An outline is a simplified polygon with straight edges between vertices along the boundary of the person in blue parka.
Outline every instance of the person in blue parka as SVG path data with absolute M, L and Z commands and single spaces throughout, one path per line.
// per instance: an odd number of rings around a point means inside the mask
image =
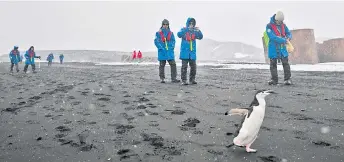
M 62 54 L 61 53 L 59 57 L 60 61 L 60 65 L 61 64 L 63 63 L 64 55 Z
M 269 22 L 266 27 L 266 32 L 268 36 L 269 40 L 268 45 L 268 56 L 270 60 L 270 64 L 271 80 L 267 83 L 270 85 L 275 85 L 278 83 L 277 62 L 279 60 L 281 60 L 283 66 L 284 72 L 284 84 L 288 85 L 292 84 L 291 81 L 291 73 L 290 66 L 288 60 L 288 54 L 289 56 L 286 46 L 287 42 L 291 40 L 292 39 L 292 35 L 287 26 L 283 23 L 284 19 L 284 15 L 283 12 L 279 11 L 271 17 Z
M 41 59 L 41 56 L 36 56 L 36 54 L 34 50 L 34 48 L 32 45 L 29 49 L 29 50 L 26 51 L 25 56 L 26 61 L 25 62 L 24 71 L 26 74 L 29 65 L 31 65 L 33 73 L 36 73 L 35 68 L 35 58 L 37 58 Z
M 171 79 L 173 83 L 176 83 L 181 81 L 177 79 L 176 80 L 177 72 L 175 58 L 174 54 L 175 42 L 175 38 L 173 33 L 170 29 L 169 26 L 169 22 L 166 18 L 162 21 L 162 25 L 159 30 L 156 34 L 154 41 L 156 48 L 157 46 L 158 51 L 159 71 L 159 76 L 161 80 L 161 83 L 165 83 L 164 78 L 165 80 L 165 70 L 166 60 L 169 64 L 171 69 Z
M 196 25 L 196 20 L 193 18 L 189 17 L 186 22 L 186 27 L 184 27 L 177 33 L 178 37 L 182 39 L 181 43 L 180 52 L 180 59 L 182 60 L 181 75 L 182 85 L 187 85 L 188 83 L 186 82 L 187 78 L 187 69 L 188 63 L 190 66 L 190 72 L 189 83 L 192 84 L 198 84 L 195 80 L 196 72 L 196 39 L 202 40 L 200 39 L 204 38 L 202 33 Z
M 10 52 L 9 56 L 11 64 L 10 71 L 12 74 L 14 65 L 16 66 L 16 71 L 19 72 L 19 70 L 18 63 L 22 61 L 22 59 L 20 53 L 18 49 L 19 48 L 18 46 L 14 46 L 14 49 Z
M 53 62 L 54 57 L 53 53 L 50 53 L 47 58 L 48 64 L 48 66 L 51 66 L 52 64 L 52 60 Z

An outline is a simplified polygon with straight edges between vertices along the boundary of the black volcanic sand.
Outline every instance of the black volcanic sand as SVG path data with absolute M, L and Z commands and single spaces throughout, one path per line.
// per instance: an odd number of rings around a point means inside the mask
M 292 72 L 295 85 L 289 86 L 280 85 L 270 87 L 266 83 L 270 75 L 268 70 L 220 70 L 209 67 L 198 67 L 197 80 L 200 84 L 185 86 L 169 82 L 163 84 L 159 82 L 158 66 L 94 66 L 90 64 L 70 64 L 63 65 L 53 64 L 52 68 L 41 63 L 41 68 L 37 74 L 8 73 L 9 63 L 1 63 L 0 68 L 1 75 L 0 80 L 0 162 L 16 162 L 29 161 L 40 162 L 85 161 L 98 162 L 141 161 L 145 162 L 176 161 L 188 162 L 217 161 L 240 162 L 244 161 L 275 162 L 321 162 L 325 161 L 338 162 L 344 160 L 344 121 L 343 117 L 344 101 L 344 73 L 334 72 Z M 227 148 L 226 146 L 232 143 L 233 134 L 240 120 L 237 116 L 224 116 L 225 111 L 231 108 L 250 105 L 256 89 L 274 89 L 279 94 L 267 96 L 266 115 L 259 136 L 252 146 L 258 153 L 246 153 L 244 148 L 234 146 Z M 166 78 L 170 78 L 170 67 L 166 66 Z M 282 71 L 280 71 L 280 80 L 282 80 Z M 180 67 L 178 67 L 178 77 L 180 74 Z

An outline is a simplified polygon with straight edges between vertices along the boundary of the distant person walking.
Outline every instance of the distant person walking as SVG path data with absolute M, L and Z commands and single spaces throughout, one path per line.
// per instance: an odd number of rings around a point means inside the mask
M 137 56 L 136 51 L 137 50 L 134 50 L 132 56 L 132 60 L 135 60 Z
M 52 60 L 53 62 L 54 57 L 53 53 L 50 53 L 47 58 L 48 64 L 48 66 L 51 66 L 52 64 Z
M 284 84 L 288 85 L 292 85 L 291 78 L 291 73 L 290 66 L 288 60 L 288 51 L 286 45 L 291 40 L 292 36 L 292 35 L 287 26 L 283 23 L 284 19 L 284 15 L 283 12 L 279 11 L 277 13 L 273 15 L 270 19 L 270 23 L 266 25 L 266 35 L 269 37 L 264 39 L 269 39 L 269 41 L 264 41 L 269 43 L 268 44 L 268 56 L 270 60 L 270 64 L 271 80 L 267 83 L 270 85 L 274 85 L 278 84 L 278 82 L 277 61 L 281 59 L 284 71 Z
M 171 79 L 173 83 L 177 83 L 181 81 L 177 79 L 176 80 L 177 75 L 177 71 L 174 53 L 175 43 L 175 38 L 173 33 L 170 29 L 169 26 L 169 22 L 166 18 L 162 21 L 162 25 L 159 30 L 156 34 L 154 41 L 154 43 L 158 50 L 159 71 L 159 75 L 161 82 L 161 83 L 165 83 L 165 69 L 166 61 L 169 63 L 171 71 Z
M 60 64 L 63 64 L 64 56 L 63 54 L 60 54 L 59 58 L 60 60 Z
M 33 73 L 36 73 L 35 62 L 35 58 L 37 58 L 41 59 L 41 56 L 36 56 L 36 54 L 34 50 L 34 48 L 32 45 L 29 49 L 29 50 L 26 51 L 25 56 L 26 59 L 24 68 L 24 72 L 26 73 L 29 65 L 31 65 Z
M 12 49 L 9 55 L 10 61 L 11 63 L 10 72 L 13 73 L 13 67 L 16 66 L 16 71 L 19 72 L 19 68 L 18 63 L 22 61 L 22 58 L 18 49 L 19 48 L 18 46 L 14 46 L 14 47 L 13 51 Z
M 178 37 L 182 39 L 181 43 L 180 52 L 180 59 L 182 60 L 181 77 L 182 81 L 182 85 L 187 85 L 188 83 L 186 82 L 187 78 L 187 73 L 188 63 L 190 66 L 190 72 L 189 83 L 192 84 L 198 84 L 195 80 L 196 74 L 196 39 L 202 40 L 200 39 L 204 38 L 202 33 L 196 25 L 196 20 L 193 18 L 189 17 L 186 22 L 186 27 L 184 27 L 177 33 Z
M 137 56 L 138 59 L 142 59 L 142 54 L 140 50 L 139 49 Z

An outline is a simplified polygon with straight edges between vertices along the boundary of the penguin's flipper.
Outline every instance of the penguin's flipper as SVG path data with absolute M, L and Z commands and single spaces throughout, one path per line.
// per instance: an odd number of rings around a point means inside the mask
M 235 109 L 231 109 L 228 114 L 229 115 L 238 115 L 243 116 L 248 114 L 249 112 L 250 111 L 246 108 L 233 108 Z

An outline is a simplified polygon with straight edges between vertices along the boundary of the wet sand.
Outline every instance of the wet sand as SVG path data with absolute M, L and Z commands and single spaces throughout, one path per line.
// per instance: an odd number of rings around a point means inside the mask
M 251 161 L 274 162 L 321 162 L 326 161 L 337 162 L 344 161 L 344 73 L 336 72 L 292 72 L 294 85 L 290 86 L 279 85 L 270 87 L 267 82 L 270 75 L 268 70 L 220 70 L 209 67 L 198 67 L 196 80 L 200 84 L 184 86 L 169 81 L 163 84 L 158 81 L 158 66 L 95 66 L 91 64 L 54 64 L 51 68 L 42 63 L 38 73 L 8 73 L 9 63 L 0 63 L 0 70 L 0 162 L 7 162 L 72 162 L 76 161 L 105 162 L 133 161 L 152 162 L 167 161 L 190 162 L 214 161 L 233 162 Z M 253 99 L 253 94 L 260 89 L 273 89 L 279 94 L 267 96 L 266 115 L 259 136 L 251 148 L 257 149 L 258 153 L 246 153 L 244 147 L 225 147 L 232 143 L 233 134 L 240 121 L 240 116 L 224 116 L 225 111 L 231 108 L 248 106 Z M 170 79 L 170 68 L 166 66 L 166 78 Z M 279 71 L 280 81 L 284 72 Z M 178 67 L 178 76 L 180 76 L 180 67 Z M 21 71 L 24 65 L 20 65 Z

